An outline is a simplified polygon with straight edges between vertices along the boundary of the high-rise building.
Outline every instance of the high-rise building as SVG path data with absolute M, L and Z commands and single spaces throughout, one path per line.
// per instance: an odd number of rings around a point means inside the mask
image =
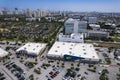
M 37 12 L 38 11 L 33 11 L 33 17 L 37 18 L 38 17 Z
M 19 8 L 15 8 L 14 14 L 19 14 L 18 9 Z
M 65 23 L 65 34 L 79 33 L 86 33 L 87 26 L 87 22 L 85 21 L 80 21 L 75 19 L 69 18 Z
M 4 14 L 2 15 L 7 15 L 9 11 L 7 8 L 3 8 L 2 13 Z
M 41 17 L 41 12 L 38 8 L 36 12 L 37 16 L 37 17 Z
M 3 13 L 4 12 L 0 11 L 0 15 L 3 15 Z
M 28 17 L 32 17 L 32 13 L 33 14 L 32 10 L 28 9 L 27 8 L 26 15 Z
M 87 31 L 87 21 L 79 21 L 78 26 L 78 33 L 86 33 Z
M 65 22 L 65 34 L 70 34 L 74 33 L 74 26 L 75 20 L 71 18 L 69 19 Z

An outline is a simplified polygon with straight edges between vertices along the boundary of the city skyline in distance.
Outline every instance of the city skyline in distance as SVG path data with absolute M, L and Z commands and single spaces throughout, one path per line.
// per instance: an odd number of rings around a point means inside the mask
M 59 10 L 64 11 L 71 11 L 86 12 L 90 12 L 94 11 L 99 12 L 120 12 L 120 4 L 119 6 L 120 0 L 0 0 L 0 8 L 6 7 L 7 8 L 12 9 L 16 7 L 20 9 L 27 9 L 27 8 L 35 10 L 34 9 L 50 10 L 57 11 Z

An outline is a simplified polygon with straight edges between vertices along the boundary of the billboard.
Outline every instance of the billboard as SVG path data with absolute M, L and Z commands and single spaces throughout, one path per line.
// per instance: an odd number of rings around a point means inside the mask
M 86 58 L 80 57 L 69 55 L 64 55 L 64 60 L 67 61 L 71 61 L 84 59 Z

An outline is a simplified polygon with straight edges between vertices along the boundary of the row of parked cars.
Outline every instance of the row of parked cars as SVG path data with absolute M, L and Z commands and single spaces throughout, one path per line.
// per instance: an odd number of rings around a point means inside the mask
M 23 74 L 24 74 L 24 72 L 20 67 L 15 64 L 15 62 L 11 62 L 7 64 L 6 63 L 6 68 L 11 71 L 12 74 L 13 72 L 14 76 L 15 76 L 19 79 L 17 80 L 25 80 L 25 78 Z
M 0 73 L 0 80 L 6 80 L 5 76 L 4 75 L 1 71 Z
M 103 55 L 105 59 L 105 61 L 111 63 L 111 61 L 109 57 L 106 53 L 103 53 Z
M 47 80 L 51 80 L 55 78 L 60 72 L 60 70 L 56 67 L 55 66 L 55 65 L 52 66 L 53 70 L 49 72 L 49 74 L 45 76 L 49 79 Z
M 49 74 L 51 78 L 55 78 L 59 73 L 59 71 L 53 71 L 55 72 L 51 71 Z

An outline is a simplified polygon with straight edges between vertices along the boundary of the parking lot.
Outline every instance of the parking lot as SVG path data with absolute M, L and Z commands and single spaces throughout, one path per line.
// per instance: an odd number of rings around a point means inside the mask
M 1 64 L 0 69 L 0 75 L 3 75 L 1 80 L 32 80 L 32 79 L 37 80 L 99 80 L 100 73 L 103 69 L 107 69 L 109 71 L 108 78 L 109 76 L 109 80 L 116 80 L 116 74 L 119 73 L 119 66 L 118 66 L 113 58 L 113 52 L 109 53 L 107 48 L 96 47 L 96 50 L 101 60 L 102 60 L 100 64 L 91 65 L 86 63 L 79 63 L 78 61 L 74 62 L 67 62 L 56 60 L 51 60 L 46 58 L 46 55 L 48 50 L 46 48 L 46 51 L 41 55 L 36 58 L 36 57 L 25 56 L 23 55 L 19 56 L 15 54 L 15 50 L 20 47 L 23 43 L 15 45 L 11 45 L 6 43 L 4 44 L 0 44 L 1 47 L 7 50 L 10 54 L 8 58 L 1 61 L 0 64 Z M 111 60 L 111 63 L 109 64 L 107 63 L 106 58 Z M 66 70 L 71 70 L 71 72 L 72 74 L 69 74 L 69 71 Z M 71 75 L 74 77 L 71 77 L 69 76 Z M 73 73 L 75 75 L 73 76 Z M 96 71 L 93 71 L 94 70 Z M 5 79 L 4 78 L 5 76 Z

